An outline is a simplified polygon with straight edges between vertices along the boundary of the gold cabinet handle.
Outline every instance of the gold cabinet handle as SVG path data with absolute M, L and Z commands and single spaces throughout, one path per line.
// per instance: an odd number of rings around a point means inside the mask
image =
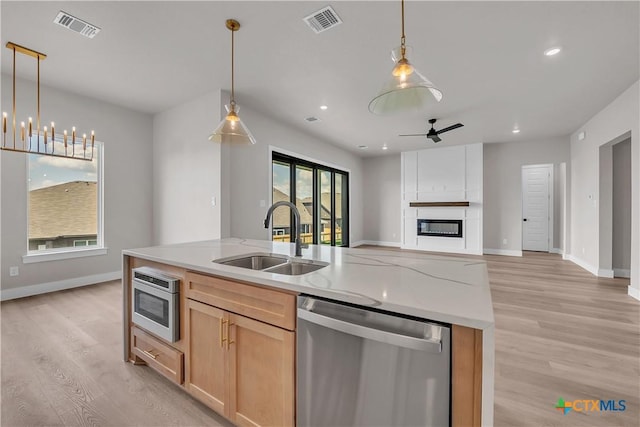
M 229 350 L 229 348 L 230 344 L 232 344 L 236 342 L 232 340 L 230 338 L 229 332 L 229 328 L 235 324 L 231 322 L 228 322 L 226 329 L 226 333 L 227 341 L 226 349 Z
M 150 352 L 153 350 L 146 351 L 148 350 L 142 350 L 143 353 L 148 356 L 155 360 L 156 359 L 158 355 L 154 355 L 154 354 Z
M 228 340 L 224 336 L 224 330 L 225 330 L 224 326 L 227 322 L 228 324 L 227 320 L 223 320 L 221 316 L 219 324 L 219 333 L 220 347 L 223 348 L 224 348 L 224 342 Z

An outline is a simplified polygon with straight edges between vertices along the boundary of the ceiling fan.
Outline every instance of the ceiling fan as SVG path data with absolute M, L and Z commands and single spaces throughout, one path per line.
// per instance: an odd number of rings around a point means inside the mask
M 441 134 L 464 126 L 463 124 L 459 123 L 453 125 L 439 130 L 434 129 L 434 125 L 438 119 L 431 119 L 428 121 L 431 125 L 431 129 L 427 133 L 417 134 L 402 134 L 398 136 L 425 136 L 430 139 L 435 143 L 442 141 L 439 135 Z

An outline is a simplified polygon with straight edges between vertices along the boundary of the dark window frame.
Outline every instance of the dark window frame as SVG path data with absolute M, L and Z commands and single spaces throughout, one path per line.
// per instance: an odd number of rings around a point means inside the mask
M 273 178 L 273 164 L 276 162 L 289 164 L 290 196 L 290 201 L 295 204 L 296 196 L 296 166 L 301 166 L 312 169 L 312 182 L 313 190 L 312 205 L 314 230 L 313 237 L 313 244 L 319 244 L 319 231 L 320 219 L 319 210 L 317 205 L 320 192 L 320 185 L 318 177 L 320 171 L 326 171 L 331 173 L 331 188 L 330 192 L 331 204 L 331 246 L 336 246 L 335 235 L 335 230 L 336 216 L 335 207 L 336 203 L 335 198 L 335 174 L 340 174 L 342 177 L 342 189 L 346 189 L 346 197 L 342 196 L 345 203 L 342 204 L 342 243 L 340 247 L 349 247 L 349 218 L 350 214 L 349 207 L 350 200 L 349 189 L 349 172 L 274 151 L 272 151 L 271 168 Z M 290 213 L 290 224 L 293 224 L 293 213 Z M 291 233 L 290 240 L 293 240 L 294 233 Z

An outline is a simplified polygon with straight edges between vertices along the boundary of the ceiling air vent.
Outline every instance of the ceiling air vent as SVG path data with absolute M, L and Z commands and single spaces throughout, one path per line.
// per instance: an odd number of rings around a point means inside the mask
M 54 20 L 54 23 L 58 24 L 82 35 L 89 38 L 93 38 L 100 30 L 100 28 L 87 22 L 73 16 L 63 11 L 60 11 Z
M 342 21 L 340 18 L 332 8 L 330 5 L 324 8 L 311 14 L 303 19 L 316 34 L 320 33 L 329 29 L 342 23 Z
M 309 122 L 313 122 L 320 121 L 320 119 L 316 117 L 312 116 L 308 117 L 307 118 L 306 116 L 305 121 Z

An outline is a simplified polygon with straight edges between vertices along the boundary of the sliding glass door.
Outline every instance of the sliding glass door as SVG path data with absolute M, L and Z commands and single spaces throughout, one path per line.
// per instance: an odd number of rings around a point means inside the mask
M 284 199 L 295 204 L 300 212 L 301 220 L 301 239 L 303 243 L 325 244 L 335 246 L 348 246 L 348 173 L 311 162 L 274 152 L 272 160 L 273 203 Z M 292 215 L 288 209 L 280 208 L 274 212 L 272 240 L 277 241 L 293 241 L 295 234 L 291 227 L 293 220 Z

